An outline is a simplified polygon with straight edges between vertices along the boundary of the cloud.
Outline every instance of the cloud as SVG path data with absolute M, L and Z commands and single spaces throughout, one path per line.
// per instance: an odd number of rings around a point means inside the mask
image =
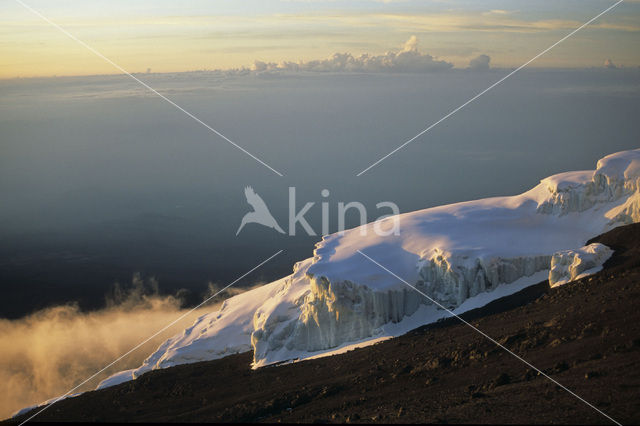
M 487 12 L 483 13 L 483 15 L 508 15 L 514 12 L 511 11 L 502 9 L 494 9 Z
M 136 273 L 131 284 L 125 288 L 117 284 L 107 299 L 107 308 L 91 312 L 82 312 L 76 304 L 51 307 L 17 320 L 0 319 L 0 392 L 3 396 L 0 400 L 0 419 L 5 418 L 20 409 L 63 394 L 157 331 L 188 311 L 181 307 L 180 292 L 175 296 L 161 296 L 157 294 L 157 282 L 152 279 L 143 279 Z M 199 316 L 215 310 L 221 301 L 218 297 L 209 304 L 196 310 L 82 387 L 80 391 L 93 390 L 99 381 L 118 371 L 137 367 L 159 344 L 193 322 Z M 243 290 L 231 288 L 226 292 L 225 298 L 237 294 Z M 210 284 L 209 292 L 214 291 L 217 287 Z
M 252 70 L 259 73 L 269 72 L 290 71 L 296 72 L 300 71 L 315 72 L 411 72 L 415 73 L 446 70 L 452 68 L 453 64 L 446 61 L 436 59 L 428 54 L 420 53 L 418 49 L 418 41 L 416 36 L 412 36 L 405 42 L 401 51 L 397 52 L 391 51 L 381 55 L 370 55 L 366 53 L 356 57 L 350 53 L 336 53 L 328 58 L 308 61 L 292 62 L 287 61 L 279 63 L 255 61 Z
M 390 28 L 400 28 L 408 32 L 435 32 L 439 33 L 452 32 L 486 32 L 498 34 L 503 34 L 508 32 L 523 33 L 542 33 L 550 31 L 571 30 L 580 26 L 583 22 L 570 19 L 526 19 L 526 14 L 514 11 L 506 11 L 497 9 L 479 14 L 474 12 L 464 12 L 454 9 L 435 13 L 367 13 L 344 15 L 337 18 L 333 16 L 327 17 L 321 16 L 315 17 L 320 22 L 325 19 L 328 24 L 337 19 L 344 25 L 363 28 L 378 28 L 386 30 Z M 640 27 L 635 20 L 608 17 L 591 24 L 589 28 L 595 28 L 627 32 L 640 32 Z
M 488 70 L 490 67 L 490 62 L 491 58 L 487 55 L 486 54 L 482 54 L 470 60 L 468 68 L 474 70 Z
M 418 42 L 417 37 L 413 34 L 405 43 L 404 45 L 403 52 L 418 52 L 417 46 Z
M 614 64 L 614 62 L 610 59 L 606 59 L 604 62 L 604 67 L 610 69 L 617 69 L 618 67 L 618 66 Z

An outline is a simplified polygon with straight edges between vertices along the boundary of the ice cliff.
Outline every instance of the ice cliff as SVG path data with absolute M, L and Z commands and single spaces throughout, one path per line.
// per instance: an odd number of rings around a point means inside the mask
M 362 344 L 386 337 L 395 336 L 449 314 L 361 254 L 365 254 L 433 299 L 457 313 L 474 308 L 548 278 L 555 284 L 576 278 L 600 265 L 611 254 L 605 246 L 583 246 L 588 239 L 619 225 L 640 221 L 640 149 L 612 154 L 598 161 L 596 170 L 562 173 L 544 179 L 534 188 L 520 195 L 485 199 L 437 207 L 391 217 L 378 224 L 383 230 L 397 220 L 400 226 L 400 235 L 377 235 L 373 224 L 326 236 L 316 246 L 314 257 L 295 264 L 293 274 L 255 290 L 230 298 L 221 309 L 199 318 L 193 326 L 167 341 L 137 369 L 119 373 L 102 383 L 106 386 L 132 379 L 149 370 L 178 364 L 218 358 L 233 353 L 254 350 L 254 366 L 258 367 L 281 361 L 306 358 L 332 352 L 355 342 Z
M 613 254 L 613 250 L 602 244 L 598 243 L 593 243 L 578 249 L 559 251 L 552 256 L 549 275 L 549 283 L 552 288 L 594 273 L 602 269 L 602 265 Z

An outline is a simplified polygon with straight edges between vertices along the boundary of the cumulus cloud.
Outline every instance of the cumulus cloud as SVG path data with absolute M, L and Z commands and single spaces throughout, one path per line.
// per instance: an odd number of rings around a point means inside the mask
M 604 62 L 604 67 L 610 69 L 614 69 L 618 68 L 618 66 L 614 64 L 614 62 L 610 59 L 606 59 Z
M 403 48 L 398 52 L 391 51 L 381 55 L 363 54 L 359 56 L 355 56 L 350 53 L 336 53 L 328 58 L 308 61 L 275 63 L 271 62 L 255 61 L 252 70 L 259 73 L 266 72 L 292 71 L 323 72 L 412 72 L 416 73 L 433 71 L 446 70 L 452 68 L 453 64 L 443 60 L 439 60 L 428 54 L 419 52 L 417 36 L 411 36 L 404 44 Z
M 418 51 L 417 47 L 418 43 L 417 37 L 413 34 L 405 43 L 404 45 L 403 52 L 416 52 Z
M 469 62 L 469 67 L 467 68 L 474 70 L 488 70 L 490 67 L 490 58 L 487 54 L 482 54 L 474 58 Z
M 131 284 L 125 287 L 117 285 L 107 299 L 107 308 L 91 312 L 81 312 L 76 304 L 52 307 L 37 312 L 19 320 L 0 319 L 0 395 L 0 419 L 8 417 L 17 410 L 61 395 L 118 357 L 186 312 L 181 306 L 180 293 L 176 296 L 160 296 L 157 292 L 157 282 L 152 279 L 144 279 L 135 274 Z M 93 390 L 99 381 L 118 371 L 136 367 L 165 340 L 192 323 L 197 317 L 216 309 L 221 300 L 217 297 L 210 305 L 199 308 L 81 388 L 80 391 Z M 231 288 L 224 294 L 228 297 L 242 291 Z M 209 292 L 215 291 L 218 287 L 210 285 Z

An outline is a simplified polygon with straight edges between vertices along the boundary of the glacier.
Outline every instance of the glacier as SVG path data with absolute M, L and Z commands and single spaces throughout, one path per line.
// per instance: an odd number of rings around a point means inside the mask
M 541 180 L 537 186 L 520 195 L 490 198 L 436 207 L 398 215 L 342 232 L 325 236 L 316 245 L 313 257 L 296 263 L 291 275 L 229 299 L 217 310 L 198 318 L 192 326 L 166 341 L 137 368 L 118 373 L 101 382 L 100 388 L 134 379 L 150 370 L 223 357 L 231 354 L 254 350 L 253 367 L 257 368 L 275 363 L 292 362 L 336 353 L 403 334 L 412 329 L 451 315 L 361 254 L 365 254 L 456 314 L 464 312 L 549 278 L 556 285 L 595 271 L 612 253 L 607 247 L 583 247 L 587 240 L 620 225 L 640 221 L 640 148 L 609 155 L 598 161 L 595 170 L 561 173 Z M 395 220 L 399 221 L 399 235 L 380 235 L 373 230 L 392 226 Z
M 578 249 L 559 251 L 552 256 L 548 281 L 551 287 L 556 287 L 592 274 L 597 272 L 602 269 L 603 263 L 610 258 L 614 251 L 608 247 L 599 243 L 593 243 Z

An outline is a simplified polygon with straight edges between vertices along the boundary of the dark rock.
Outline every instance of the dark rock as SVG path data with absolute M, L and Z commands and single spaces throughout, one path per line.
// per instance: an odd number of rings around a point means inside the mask
M 494 381 L 493 383 L 495 387 L 506 385 L 511 383 L 511 379 L 509 375 L 506 373 L 501 373 Z

